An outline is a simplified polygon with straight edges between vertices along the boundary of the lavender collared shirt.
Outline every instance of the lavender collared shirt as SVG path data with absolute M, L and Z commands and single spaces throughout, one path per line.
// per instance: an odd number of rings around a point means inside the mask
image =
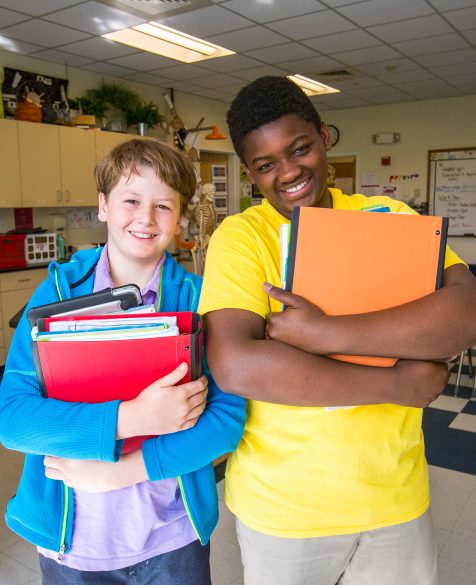
M 121 489 L 103 493 L 88 493 L 74 489 L 74 526 L 71 546 L 61 563 L 71 568 L 88 571 L 109 571 L 133 565 L 158 555 L 183 547 L 197 539 L 197 536 L 186 513 L 176 477 L 153 482 L 147 481 Z M 95 273 L 94 292 L 112 286 L 106 244 L 98 262 Z M 161 278 L 162 267 L 165 260 L 163 255 L 153 276 L 141 293 L 145 304 L 157 304 Z M 38 547 L 39 552 L 48 558 L 57 559 L 57 552 Z

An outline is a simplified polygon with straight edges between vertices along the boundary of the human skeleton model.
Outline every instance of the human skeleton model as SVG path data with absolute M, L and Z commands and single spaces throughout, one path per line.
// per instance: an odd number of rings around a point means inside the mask
M 193 205 L 189 209 L 192 215 L 189 230 L 192 236 L 194 234 L 195 244 L 191 251 L 194 265 L 194 269 L 197 274 L 202 275 L 209 241 L 216 225 L 216 214 L 214 204 L 215 186 L 209 182 L 201 186 L 201 191 L 198 202 Z M 191 227 L 195 225 L 195 230 Z

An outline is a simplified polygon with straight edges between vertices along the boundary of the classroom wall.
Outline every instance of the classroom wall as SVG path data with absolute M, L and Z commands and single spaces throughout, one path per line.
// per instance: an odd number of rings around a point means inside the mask
M 340 140 L 330 153 L 332 155 L 357 154 L 357 191 L 362 190 L 366 173 L 375 175 L 380 185 L 389 184 L 392 176 L 401 178 L 392 180 L 392 184 L 397 186 L 397 196 L 406 201 L 415 198 L 418 202 L 427 198 L 428 150 L 467 147 L 476 147 L 476 126 L 475 122 L 476 96 L 468 96 L 418 102 L 412 102 L 343 110 L 321 111 L 322 118 L 328 123 L 336 125 L 340 131 Z M 476 263 L 476 237 L 449 237 L 449 243 L 468 263 Z M 401 136 L 400 144 L 378 145 L 372 143 L 372 134 L 396 132 Z M 391 156 L 391 166 L 381 166 L 381 156 Z M 415 174 L 419 177 L 403 179 Z

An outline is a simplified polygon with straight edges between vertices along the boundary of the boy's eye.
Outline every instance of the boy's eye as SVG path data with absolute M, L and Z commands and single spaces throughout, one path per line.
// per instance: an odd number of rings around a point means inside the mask
M 133 199 L 127 199 L 126 198 L 125 203 L 129 204 L 134 205 L 138 204 L 138 201 Z
M 170 210 L 170 208 L 166 205 L 162 204 L 158 204 L 157 207 L 158 209 L 163 210 Z
M 306 144 L 307 145 L 303 145 L 296 148 L 294 152 L 297 155 L 299 155 L 307 153 L 309 150 L 310 146 Z
M 272 162 L 268 162 L 259 166 L 257 169 L 258 172 L 265 172 L 272 168 L 273 164 Z

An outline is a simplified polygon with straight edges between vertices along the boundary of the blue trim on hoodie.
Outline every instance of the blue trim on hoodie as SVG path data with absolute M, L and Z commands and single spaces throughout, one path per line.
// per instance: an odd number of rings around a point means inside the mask
M 63 300 L 93 292 L 94 268 L 102 249 L 79 251 L 68 264 L 51 263 L 49 267 L 49 277 L 35 290 L 13 337 L 0 390 L 0 440 L 6 448 L 26 452 L 24 469 L 17 492 L 7 506 L 6 523 L 14 531 L 33 544 L 53 550 L 59 550 L 62 518 L 63 483 L 45 477 L 43 459 L 45 454 L 71 458 L 117 461 L 120 451 L 116 435 L 118 401 L 95 404 L 69 403 L 41 397 L 32 357 L 30 328 L 26 316 L 28 308 L 58 301 L 58 286 Z M 207 407 L 193 429 L 148 439 L 141 447 L 150 481 L 180 476 L 193 523 L 203 544 L 207 543 L 218 519 L 218 505 L 212 461 L 222 454 L 233 451 L 241 438 L 245 421 L 245 400 L 240 397 L 223 393 L 216 385 L 210 375 L 203 351 L 203 371 L 209 378 Z M 160 310 L 165 311 L 197 310 L 202 279 L 186 271 L 167 253 L 162 279 L 162 300 Z M 71 543 L 74 509 L 70 497 L 66 543 Z M 90 270 L 92 274 L 83 281 Z

